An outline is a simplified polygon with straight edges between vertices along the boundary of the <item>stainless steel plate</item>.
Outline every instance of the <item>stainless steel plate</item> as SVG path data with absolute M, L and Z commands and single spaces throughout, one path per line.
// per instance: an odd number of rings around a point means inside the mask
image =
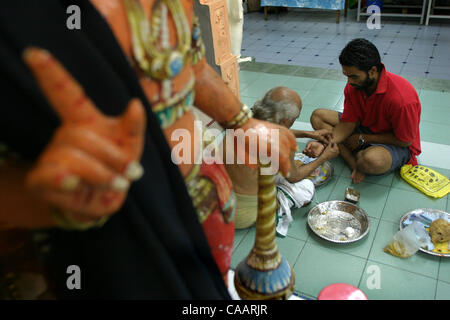
M 327 161 L 321 165 L 315 170 L 311 176 L 307 177 L 309 179 L 313 182 L 316 188 L 326 184 L 332 179 L 334 173 L 334 169 L 332 164 L 328 161 Z M 302 153 L 296 153 L 294 159 L 302 161 L 305 164 L 310 163 L 312 158 L 310 158 Z
M 440 210 L 427 208 L 420 208 L 411 211 L 403 215 L 400 221 L 400 230 L 401 230 L 409 225 L 408 222 L 413 220 L 422 223 L 427 229 L 434 220 L 447 217 L 447 221 L 450 221 L 450 214 L 446 212 Z M 449 258 L 450 254 L 434 252 L 425 248 L 420 248 L 419 250 L 425 253 L 436 256 L 445 257 Z
M 308 215 L 308 225 L 315 234 L 324 239 L 336 243 L 353 243 L 363 238 L 368 234 L 370 227 L 370 223 L 369 218 L 366 212 L 355 204 L 345 201 L 334 200 L 321 203 L 311 209 Z

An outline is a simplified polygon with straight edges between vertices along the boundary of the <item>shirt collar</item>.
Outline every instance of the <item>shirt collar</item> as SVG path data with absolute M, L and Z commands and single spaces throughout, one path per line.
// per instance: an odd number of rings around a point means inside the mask
M 386 73 L 386 69 L 383 63 L 381 63 L 381 67 L 382 69 L 380 73 L 376 91 L 375 90 L 375 94 L 381 94 L 386 92 L 387 91 L 387 87 L 388 81 Z

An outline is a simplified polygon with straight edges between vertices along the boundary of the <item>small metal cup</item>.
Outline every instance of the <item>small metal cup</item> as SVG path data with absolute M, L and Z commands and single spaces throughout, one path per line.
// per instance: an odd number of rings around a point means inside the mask
M 351 188 L 346 188 L 345 197 L 346 200 L 350 202 L 355 203 L 359 202 L 360 198 L 360 192 Z

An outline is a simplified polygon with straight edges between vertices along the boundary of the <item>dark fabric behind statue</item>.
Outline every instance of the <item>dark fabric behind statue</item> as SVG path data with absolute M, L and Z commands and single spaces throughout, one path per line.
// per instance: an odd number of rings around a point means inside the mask
M 125 203 L 121 210 L 111 217 L 103 228 L 80 232 L 70 232 L 54 229 L 50 231 L 51 247 L 50 264 L 60 298 L 159 299 L 229 299 L 230 297 L 210 252 L 207 242 L 179 170 L 171 160 L 170 149 L 145 97 L 137 78 L 104 19 L 87 0 L 74 2 L 81 8 L 81 30 L 70 30 L 65 26 L 68 15 L 65 10 L 74 1 L 52 0 L 16 0 L 0 2 L 0 140 L 27 160 L 33 161 L 45 147 L 59 123 L 59 119 L 40 91 L 33 77 L 21 60 L 21 54 L 27 46 L 37 46 L 49 50 L 83 86 L 87 94 L 105 115 L 121 115 L 132 97 L 139 97 L 147 110 L 147 122 L 146 143 L 141 162 L 146 174 L 132 185 Z M 67 268 L 71 265 L 78 265 L 81 270 L 81 289 L 68 290 L 66 286 Z

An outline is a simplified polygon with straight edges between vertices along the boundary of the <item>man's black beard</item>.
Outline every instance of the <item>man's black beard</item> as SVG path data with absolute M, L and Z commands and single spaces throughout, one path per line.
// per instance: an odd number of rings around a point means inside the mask
M 365 90 L 371 87 L 373 84 L 375 80 L 375 79 L 370 78 L 368 73 L 367 72 L 367 76 L 363 83 L 360 85 L 352 85 L 355 89 L 360 90 Z

